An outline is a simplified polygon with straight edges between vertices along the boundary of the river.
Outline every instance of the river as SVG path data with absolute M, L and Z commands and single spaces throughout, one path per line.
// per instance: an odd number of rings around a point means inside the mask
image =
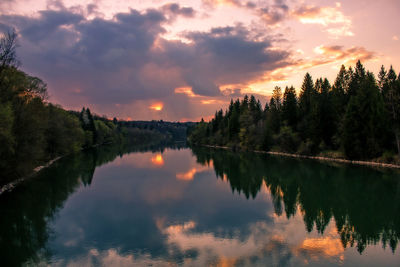
M 32 178 L 24 182 L 12 191 L 0 195 L 0 251 L 2 266 L 44 265 L 59 266 L 320 266 L 400 266 L 400 255 L 398 245 L 400 237 L 400 178 L 399 171 L 289 158 L 251 153 L 234 153 L 229 151 L 207 148 L 165 147 L 147 146 L 126 148 L 111 146 L 105 146 L 61 159 Z

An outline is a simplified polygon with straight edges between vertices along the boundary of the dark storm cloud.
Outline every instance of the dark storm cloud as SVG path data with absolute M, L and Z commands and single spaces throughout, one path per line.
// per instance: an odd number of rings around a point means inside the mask
M 263 7 L 257 10 L 258 15 L 269 25 L 274 25 L 285 20 L 289 17 L 288 13 L 289 9 L 288 5 L 284 2 L 287 2 L 283 0 L 275 0 L 273 3 L 265 7 Z
M 57 11 L 48 10 L 44 11 L 39 11 L 39 19 L 35 19 L 19 16 L 9 17 L 9 21 L 14 22 L 21 29 L 20 34 L 25 38 L 32 42 L 37 42 L 46 41 L 47 36 L 54 34 L 59 28 L 61 26 L 75 25 L 84 19 L 81 15 L 72 13 L 68 11 Z
M 160 37 L 165 31 L 164 25 L 168 24 L 174 16 L 192 17 L 195 13 L 193 9 L 180 7 L 176 4 L 169 4 L 157 9 L 149 9 L 142 12 L 131 10 L 127 13 L 119 13 L 110 20 L 99 18 L 88 20 L 76 10 L 65 9 L 42 11 L 38 17 L 8 16 L 0 16 L 0 27 L 16 27 L 20 36 L 19 56 L 25 70 L 44 79 L 49 85 L 50 93 L 60 102 L 67 105 L 79 103 L 83 104 L 128 103 L 140 99 L 154 99 L 173 95 L 176 87 L 191 86 L 196 94 L 210 96 L 220 95 L 219 85 L 237 83 L 243 84 L 257 79 L 266 72 L 288 64 L 289 53 L 272 49 L 270 40 L 255 41 L 250 38 L 250 31 L 242 26 L 215 28 L 208 32 L 191 32 L 184 35 L 191 43 L 166 40 Z M 92 5 L 89 9 L 96 10 Z
M 188 83 L 201 79 L 204 84 L 214 85 L 214 87 L 225 84 L 232 84 L 241 83 L 257 79 L 266 72 L 282 66 L 286 64 L 285 60 L 290 55 L 282 51 L 275 51 L 271 50 L 271 44 L 268 39 L 261 41 L 256 41 L 249 39 L 250 31 L 239 25 L 235 27 L 214 28 L 210 32 L 204 33 L 199 32 L 189 33 L 186 37 L 193 41 L 193 55 L 196 57 L 194 61 L 179 62 L 186 65 Z M 213 87 L 206 87 L 201 83 L 196 82 L 192 84 L 194 93 L 201 94 L 213 94 L 208 89 Z M 213 92 L 216 94 L 219 90 Z

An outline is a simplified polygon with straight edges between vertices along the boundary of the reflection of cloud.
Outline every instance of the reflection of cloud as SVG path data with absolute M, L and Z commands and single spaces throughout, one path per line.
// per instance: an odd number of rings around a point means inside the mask
M 197 171 L 196 168 L 194 168 L 186 172 L 182 173 L 177 173 L 176 176 L 177 179 L 187 181 L 193 180 L 194 176 L 195 175 Z
M 186 172 L 180 172 L 176 174 L 176 178 L 179 180 L 189 181 L 193 179 L 196 173 L 209 170 L 211 167 L 212 169 L 212 161 L 210 161 L 210 164 L 205 166 L 201 165 L 194 167 L 188 171 Z
M 250 232 L 246 238 L 240 238 L 237 236 L 230 236 L 226 237 L 205 232 L 201 233 L 196 232 L 196 222 L 190 221 L 180 224 L 175 224 L 168 226 L 163 225 L 167 221 L 165 219 L 156 220 L 158 228 L 166 235 L 166 240 L 168 247 L 177 249 L 183 254 L 193 251 L 197 254 L 197 258 L 183 259 L 182 266 L 232 266 L 237 263 L 244 266 L 251 265 L 263 266 L 268 265 L 288 265 L 295 264 L 297 260 L 294 256 L 293 252 L 295 247 L 287 243 L 287 233 L 283 232 L 278 234 L 271 233 L 272 228 L 266 222 L 257 222 L 248 226 L 248 229 L 241 229 Z
M 304 265 L 311 262 L 318 263 L 328 260 L 333 260 L 339 263 L 344 261 L 344 250 L 341 246 L 340 240 L 336 233 L 334 224 L 331 225 L 331 229 L 325 237 L 305 235 L 304 230 L 299 232 L 299 226 L 303 230 L 301 216 L 293 220 L 274 221 L 274 227 L 264 221 L 251 223 L 246 229 L 239 229 L 249 234 L 244 236 L 238 232 L 233 235 L 225 236 L 221 233 L 217 234 L 212 232 L 198 232 L 199 224 L 193 220 L 180 223 L 168 224 L 169 220 L 167 217 L 154 217 L 157 228 L 165 237 L 166 254 L 159 258 L 145 252 L 124 253 L 117 247 L 101 251 L 96 248 L 89 250 L 87 254 L 68 261 L 60 260 L 55 265 L 82 266 L 90 266 L 96 263 L 102 266 L 168 266 L 178 264 L 182 266 L 232 266 L 236 264 L 246 266 L 250 265 L 265 266 L 273 265 L 292 266 Z M 186 256 L 176 258 L 177 254 Z
M 122 267 L 129 266 L 169 266 L 168 263 L 160 259 L 154 259 L 148 254 L 141 254 L 137 255 L 129 254 L 123 255 L 117 248 L 113 248 L 103 251 L 93 248 L 84 256 L 77 259 L 66 262 L 59 260 L 54 263 L 55 266 L 106 266 L 118 266 Z
M 196 225 L 194 221 L 190 221 L 185 223 L 164 227 L 160 230 L 167 236 L 167 243 L 171 246 L 175 246 L 183 252 L 193 250 L 197 251 L 198 256 L 195 261 L 191 260 L 191 264 L 198 266 L 214 265 L 218 265 L 226 263 L 233 263 L 238 259 L 247 255 L 253 255 L 259 249 L 252 238 L 248 240 L 244 241 L 234 238 L 225 238 L 217 237 L 212 233 L 195 233 L 194 229 Z M 189 262 L 185 262 L 184 265 L 190 265 Z
M 131 166 L 137 168 L 145 168 L 143 169 L 158 167 L 156 166 L 155 166 L 151 158 L 155 158 L 155 154 L 151 152 L 145 152 L 143 153 L 132 153 L 121 158 L 117 158 L 113 163 L 117 166 L 125 166 L 123 165 Z
M 158 166 L 162 166 L 164 165 L 164 161 L 162 155 L 163 154 L 157 154 L 151 158 L 151 162 L 155 165 Z
M 301 251 L 307 251 L 310 255 L 319 256 L 331 257 L 336 256 L 340 256 L 344 253 L 344 249 L 341 242 L 339 238 L 332 238 L 329 236 L 325 237 L 317 238 L 309 238 L 305 239 L 299 249 Z

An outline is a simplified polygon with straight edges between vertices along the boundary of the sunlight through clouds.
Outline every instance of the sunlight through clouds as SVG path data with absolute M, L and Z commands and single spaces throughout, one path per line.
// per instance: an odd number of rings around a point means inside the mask
M 324 28 L 332 37 L 337 39 L 342 36 L 354 36 L 354 34 L 351 30 L 352 24 L 350 17 L 344 15 L 341 10 L 340 12 L 341 4 L 337 2 L 335 7 L 322 7 L 307 5 L 302 6 L 297 9 L 292 13 L 294 17 L 298 18 L 301 23 L 308 24 L 318 24 L 323 26 Z
M 390 24 L 380 28 L 386 35 L 385 45 L 380 45 L 369 37 L 361 35 L 360 18 L 353 9 L 359 1 L 329 2 L 318 0 L 312 2 L 280 0 L 254 1 L 222 0 L 169 1 L 165 0 L 143 1 L 136 0 L 122 1 L 13 0 L 0 2 L 0 30 L 4 31 L 15 28 L 19 36 L 18 54 L 24 71 L 40 76 L 47 83 L 51 101 L 72 109 L 79 110 L 84 103 L 90 105 L 97 114 L 112 113 L 114 117 L 143 119 L 194 120 L 212 115 L 216 108 L 225 108 L 232 97 L 242 97 L 244 92 L 269 96 L 275 86 L 294 85 L 298 90 L 305 72 L 311 70 L 319 75 L 325 72 L 330 80 L 341 64 L 354 64 L 358 59 L 371 66 L 374 72 L 379 71 L 380 64 L 388 65 L 398 61 L 398 55 L 393 52 L 399 37 L 394 26 Z M 228 87 L 238 89 L 236 95 L 226 95 L 222 92 Z M 365 5 L 363 11 L 366 15 L 375 11 Z M 380 5 L 383 10 L 391 11 L 390 6 Z M 315 55 L 315 47 L 319 47 L 319 55 Z M 376 63 L 378 57 L 386 62 Z M 178 98 L 180 105 L 176 105 Z
M 149 106 L 149 108 L 155 111 L 161 111 L 163 108 L 163 103 L 159 102 L 160 103 L 151 104 L 153 105 Z

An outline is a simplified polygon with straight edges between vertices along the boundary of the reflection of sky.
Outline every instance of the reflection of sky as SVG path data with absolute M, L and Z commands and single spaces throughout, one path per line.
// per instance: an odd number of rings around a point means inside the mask
M 361 257 L 355 248 L 343 249 L 333 220 L 328 226 L 323 236 L 315 232 L 307 233 L 300 211 L 289 220 L 284 216 L 275 215 L 268 189 L 264 186 L 254 200 L 248 200 L 243 195 L 233 194 L 227 182 L 216 178 L 213 168 L 198 164 L 189 150 L 167 150 L 162 153 L 132 153 L 96 169 L 91 186 L 81 188 L 68 199 L 51 227 L 54 233 L 49 245 L 54 257 L 54 265 L 85 266 L 103 264 L 107 266 L 153 265 L 157 266 L 181 264 L 191 266 L 217 265 L 221 266 L 242 265 L 312 265 L 316 266 L 372 264 L 385 261 L 385 266 L 393 265 L 400 260 L 399 256 L 377 246 L 368 246 Z M 163 165 L 155 165 L 152 158 L 162 157 Z

